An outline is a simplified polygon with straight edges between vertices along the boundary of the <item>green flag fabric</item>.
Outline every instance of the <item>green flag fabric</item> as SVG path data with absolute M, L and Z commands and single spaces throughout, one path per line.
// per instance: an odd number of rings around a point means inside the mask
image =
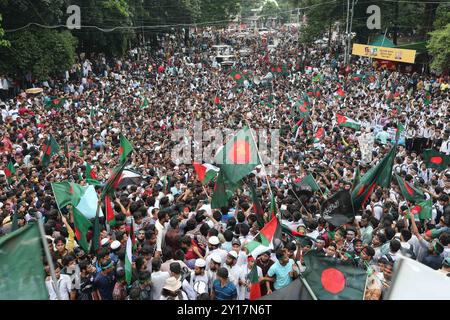
M 424 200 L 425 196 L 423 192 L 422 191 L 401 178 L 396 172 L 395 175 L 398 184 L 401 190 L 401 192 L 403 196 L 406 200 L 411 201 L 420 202 Z
M 448 166 L 450 163 L 450 155 L 445 155 L 445 154 L 433 149 L 428 149 L 423 151 L 423 157 L 427 168 L 434 168 L 440 171 L 445 170 Z
M 315 191 L 319 191 L 320 189 L 319 185 L 317 183 L 312 175 L 310 173 L 304 177 L 298 182 L 295 183 L 300 184 L 304 184 L 310 187 L 313 192 Z
M 304 255 L 306 270 L 303 275 L 316 297 L 320 300 L 363 300 L 367 275 L 365 270 L 355 267 L 351 264 L 345 264 L 337 259 L 323 255 L 318 255 L 313 252 L 309 252 Z
M 49 296 L 45 283 L 45 276 L 43 260 L 43 252 L 42 241 L 37 223 L 31 223 L 19 229 L 0 238 L 0 300 L 48 300 Z
M 249 184 L 250 189 L 253 206 L 254 214 L 256 215 L 258 227 L 261 228 L 263 227 L 265 223 L 264 216 L 265 214 L 260 202 L 256 193 L 255 187 L 253 183 Z
M 100 182 L 99 182 L 95 172 L 89 163 L 86 162 L 85 164 L 86 168 L 86 174 L 85 172 L 86 177 L 86 181 L 88 184 L 95 185 L 100 185 Z
M 257 148 L 252 137 L 249 129 L 245 127 L 237 133 L 234 137 L 230 139 L 222 149 L 216 154 L 215 161 L 219 165 L 220 170 L 231 183 L 236 183 L 251 172 L 256 166 L 260 164 Z
M 59 147 L 56 141 L 51 134 L 49 136 L 42 149 L 43 153 L 41 160 L 42 165 L 45 167 L 49 165 L 51 158 L 53 155 L 59 152 Z
M 9 184 L 11 185 L 12 181 L 12 175 L 13 177 L 16 173 L 16 171 L 14 165 L 11 160 L 10 160 L 7 165 L 7 166 L 4 170 L 5 175 L 8 183 Z
M 100 198 L 104 199 L 106 195 L 112 193 L 118 186 L 122 176 L 122 174 L 126 164 L 126 160 L 114 169 L 104 188 L 103 187 L 102 197 Z
M 432 202 L 431 198 L 429 199 L 419 203 L 415 206 L 409 209 L 408 213 L 416 215 L 417 213 L 419 217 L 419 219 L 426 220 L 430 220 L 432 217 Z
M 74 230 L 78 244 L 79 244 L 87 253 L 89 249 L 89 245 L 87 241 L 86 237 L 88 230 L 92 225 L 92 223 L 75 207 L 73 207 L 73 212 L 74 224 L 75 228 Z
M 126 138 L 124 135 L 120 134 L 120 146 L 119 153 L 120 161 L 123 162 L 127 159 L 127 157 L 133 150 L 133 148 L 131 144 Z
M 148 98 L 146 96 L 143 101 L 143 103 L 140 107 L 141 110 L 144 109 L 148 108 L 149 102 Z
M 233 195 L 238 186 L 227 179 L 222 171 L 219 171 L 219 173 L 214 186 L 214 190 L 211 201 L 211 206 L 213 209 L 217 208 L 228 207 L 228 201 Z
M 246 78 L 245 78 L 244 74 L 236 70 L 232 70 L 231 73 L 231 75 L 233 79 L 236 83 L 240 84 L 244 82 Z

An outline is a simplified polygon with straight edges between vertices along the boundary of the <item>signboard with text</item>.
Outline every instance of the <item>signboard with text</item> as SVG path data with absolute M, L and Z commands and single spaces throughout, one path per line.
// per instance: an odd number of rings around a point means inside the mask
M 402 49 L 374 46 L 359 44 L 353 44 L 352 53 L 354 55 L 387 60 L 401 62 L 410 63 L 414 63 L 415 60 L 416 50 Z

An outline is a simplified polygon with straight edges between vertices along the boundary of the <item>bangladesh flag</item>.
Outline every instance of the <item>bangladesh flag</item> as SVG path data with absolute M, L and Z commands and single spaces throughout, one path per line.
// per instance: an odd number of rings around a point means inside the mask
M 428 91 L 427 91 L 424 98 L 423 97 L 423 101 L 424 105 L 430 105 L 432 102 L 432 97 L 430 92 Z
M 305 186 L 310 187 L 306 189 L 309 189 L 314 192 L 315 191 L 319 191 L 320 189 L 319 185 L 317 183 L 312 175 L 310 173 L 304 177 L 300 179 L 298 179 L 293 183 L 301 190 L 306 188 L 302 187 Z
M 120 146 L 119 153 L 120 161 L 121 163 L 125 161 L 127 157 L 133 150 L 133 148 L 131 144 L 126 138 L 124 135 L 120 134 Z
M 366 82 L 367 83 L 371 83 L 375 82 L 375 76 L 372 74 L 365 74 L 364 78 Z
M 321 91 L 319 87 L 316 87 L 314 90 L 314 94 L 315 98 L 319 99 L 321 96 Z
M 300 127 L 300 125 L 304 122 L 305 118 L 301 118 L 296 124 L 297 125 L 294 125 L 293 129 L 293 133 L 297 133 L 297 131 Z
M 244 74 L 239 71 L 235 70 L 232 70 L 231 73 L 231 75 L 234 81 L 239 84 L 243 83 L 245 81 L 245 77 Z
M 86 181 L 88 184 L 95 185 L 99 185 L 101 184 L 99 181 L 94 169 L 92 168 L 90 164 L 86 162 L 85 164 L 86 166 L 86 171 L 85 173 L 86 177 Z
M 205 163 L 206 164 L 202 164 L 194 162 L 193 165 L 196 171 L 200 181 L 202 185 L 206 185 L 207 184 L 217 176 L 220 170 L 219 168 L 213 165 Z
M 106 221 L 110 226 L 114 226 L 116 222 L 115 217 L 115 216 L 111 201 L 108 195 L 106 195 L 105 198 L 105 205 L 106 217 Z
M 44 167 L 48 166 L 53 155 L 58 153 L 59 151 L 59 147 L 56 141 L 51 134 L 50 134 L 43 146 L 42 149 L 43 153 L 41 158 L 41 162 Z
M 359 82 L 363 80 L 363 75 L 362 75 L 358 73 L 357 74 L 353 74 L 353 76 L 352 77 L 355 82 Z
M 233 195 L 238 186 L 237 184 L 233 183 L 227 179 L 224 175 L 222 171 L 220 171 L 214 186 L 214 190 L 211 201 L 211 206 L 213 209 L 217 208 L 228 207 L 228 201 Z
M 219 97 L 217 96 L 216 95 L 214 103 L 217 107 L 218 109 L 222 109 L 222 105 Z
M 89 249 L 89 245 L 86 237 L 88 230 L 92 227 L 92 223 L 75 207 L 73 207 L 73 215 L 75 231 L 76 238 L 79 245 L 87 252 Z
M 375 166 L 368 170 L 366 174 L 362 177 L 360 182 L 356 186 L 353 190 L 351 195 L 354 209 L 356 211 L 367 201 L 372 193 L 376 186 L 389 187 L 392 174 L 393 161 L 394 161 L 396 149 L 394 146 L 385 157 Z
M 361 126 L 361 124 L 355 120 L 340 114 L 336 114 L 336 120 L 338 124 L 338 126 L 342 127 L 346 127 L 351 128 L 356 130 L 360 130 Z
M 252 199 L 254 214 L 256 215 L 258 227 L 261 228 L 265 225 L 265 220 L 264 218 L 265 214 L 260 202 L 257 196 L 254 184 L 250 183 L 249 185 Z
M 432 217 L 432 207 L 433 203 L 431 198 L 429 199 L 419 203 L 413 207 L 408 210 L 408 214 L 418 215 L 420 220 L 430 220 Z
M 143 101 L 143 103 L 140 107 L 141 110 L 148 108 L 149 102 L 148 98 L 146 96 Z
M 260 164 L 257 148 L 250 131 L 246 126 L 245 128 L 241 130 L 232 138 L 225 145 L 215 156 L 215 161 L 219 166 L 221 171 L 231 183 L 236 183 L 251 172 L 256 166 Z
M 322 77 L 320 73 L 317 74 L 312 77 L 312 82 L 320 82 Z
M 315 134 L 314 143 L 317 143 L 323 138 L 324 134 L 324 130 L 321 126 L 320 128 L 318 128 Z
M 25 226 L 0 238 L 0 300 L 48 300 L 49 295 L 45 283 L 45 276 L 43 260 L 43 253 L 42 240 L 37 223 L 30 223 Z
M 258 266 L 255 262 L 252 268 L 252 269 L 248 275 L 251 284 L 250 285 L 250 294 L 249 299 L 251 300 L 255 300 L 261 297 L 261 291 L 258 274 L 257 269 Z
M 60 108 L 64 106 L 66 99 L 64 98 L 59 98 L 53 97 L 55 98 L 46 97 L 44 100 L 44 107 L 47 111 L 48 110 L 56 108 Z
M 401 178 L 396 172 L 395 176 L 402 193 L 403 196 L 406 200 L 411 201 L 419 202 L 424 200 L 425 196 L 423 192 L 422 191 Z
M 450 155 L 445 155 L 445 154 L 433 149 L 426 149 L 428 150 L 424 150 L 423 154 L 424 162 L 426 163 L 426 167 L 429 168 L 434 168 L 438 170 L 439 171 L 445 170 L 448 166 L 450 162 Z
M 400 123 L 397 123 L 396 134 L 395 139 L 397 144 L 398 143 L 398 139 L 399 140 L 401 135 L 404 130 L 404 126 Z
M 12 176 L 16 174 L 16 169 L 15 171 L 14 165 L 11 160 L 10 160 L 7 165 L 7 166 L 4 170 L 5 175 L 8 183 L 9 184 L 11 185 L 12 181 Z
M 255 259 L 261 254 L 274 248 L 274 239 L 281 239 L 281 227 L 277 218 L 275 217 L 270 220 L 260 231 L 255 237 L 254 239 L 245 245 L 249 252 Z
M 126 161 L 125 161 L 115 168 L 114 169 L 104 188 L 103 189 L 102 196 L 103 200 L 106 195 L 111 193 L 117 189 L 121 180 L 125 165 L 126 165 Z
M 311 251 L 304 255 L 306 270 L 303 274 L 305 280 L 306 280 L 314 294 L 320 300 L 364 300 L 364 295 L 367 275 L 367 271 L 353 266 L 349 264 L 343 264 L 335 258 L 316 254 Z

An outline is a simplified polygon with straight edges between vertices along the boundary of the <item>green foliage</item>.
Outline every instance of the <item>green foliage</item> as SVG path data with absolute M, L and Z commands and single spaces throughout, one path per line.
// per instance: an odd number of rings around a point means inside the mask
M 31 28 L 21 31 L 13 33 L 8 39 L 11 44 L 10 48 L 0 48 L 0 55 L 5 58 L 0 61 L 0 70 L 13 73 L 17 72 L 24 75 L 30 71 L 37 80 L 47 80 L 49 76 L 58 76 L 71 67 L 75 61 L 75 56 L 76 38 L 68 31 L 59 32 L 55 30 Z
M 442 72 L 450 67 L 450 23 L 443 28 L 434 31 L 430 33 L 431 38 L 430 39 L 427 46 L 428 49 L 433 58 L 431 65 L 432 69 L 438 72 Z
M 4 31 L 1 27 L 1 23 L 0 25 L 0 47 L 9 47 L 10 45 L 9 41 L 3 39 L 4 35 Z M 0 24 L 2 20 L 2 18 L 1 13 L 0 15 Z
M 199 12 L 201 12 L 199 22 L 205 22 L 220 21 L 224 23 L 217 23 L 217 25 L 225 25 L 227 20 L 233 19 L 239 12 L 241 8 L 239 4 L 242 1 L 236 0 L 200 0 L 199 8 Z M 252 6 L 249 10 L 253 8 Z
M 263 21 L 267 21 L 269 17 L 270 18 L 277 18 L 280 12 L 280 9 L 276 3 L 270 0 L 266 2 L 260 14 L 262 17 Z
M 441 4 L 438 8 L 434 22 L 434 30 L 444 28 L 450 21 L 450 5 L 446 4 L 447 5 Z

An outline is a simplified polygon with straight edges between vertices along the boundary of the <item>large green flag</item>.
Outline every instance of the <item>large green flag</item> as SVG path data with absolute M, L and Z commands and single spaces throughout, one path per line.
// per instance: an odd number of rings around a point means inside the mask
M 450 156 L 433 149 L 428 149 L 423 151 L 423 157 L 427 168 L 434 168 L 440 171 L 445 170 L 448 166 L 450 162 Z
M 364 295 L 367 275 L 367 271 L 356 267 L 351 264 L 343 264 L 340 260 L 323 255 L 319 255 L 311 251 L 304 255 L 306 270 L 303 274 L 305 280 L 306 280 L 314 294 L 320 300 L 364 300 Z
M 401 190 L 401 192 L 404 198 L 409 201 L 413 201 L 420 202 L 424 200 L 425 199 L 425 195 L 422 191 L 401 178 L 396 172 L 395 176 L 399 186 Z
M 128 155 L 133 151 L 133 148 L 131 144 L 126 138 L 124 135 L 120 134 L 120 146 L 119 153 L 120 161 L 121 163 L 125 161 L 126 160 Z
M 225 177 L 222 171 L 219 171 L 219 174 L 216 180 L 214 187 L 214 191 L 212 195 L 211 206 L 213 209 L 217 208 L 228 207 L 228 201 L 233 195 L 238 186 L 238 185 L 231 182 Z
M 300 180 L 295 182 L 297 185 L 301 185 L 303 184 L 309 186 L 313 192 L 315 191 L 319 191 L 320 189 L 319 185 L 317 183 L 312 175 L 310 173 L 304 177 Z
M 239 84 L 243 83 L 245 80 L 246 79 L 244 74 L 239 71 L 235 70 L 233 70 L 231 71 L 231 75 L 233 79 L 233 80 Z
M 392 174 L 392 170 L 394 158 L 395 158 L 396 146 L 394 146 L 384 158 L 375 166 L 368 170 L 366 174 L 362 177 L 360 181 L 353 190 L 351 194 L 352 198 L 353 206 L 355 211 L 359 209 L 369 198 L 376 186 L 389 187 Z
M 74 229 L 75 234 L 79 245 L 87 252 L 89 249 L 89 245 L 87 241 L 86 237 L 88 230 L 92 225 L 92 223 L 75 207 L 73 207 Z
M 252 137 L 249 129 L 246 127 L 241 130 L 232 138 L 225 145 L 217 154 L 214 161 L 219 165 L 220 171 L 225 175 L 226 179 L 232 183 L 236 183 L 251 172 L 256 166 L 260 164 L 257 148 Z
M 82 186 L 78 184 L 65 181 L 63 182 L 51 183 L 51 186 L 59 209 L 63 208 L 69 204 L 75 205 L 76 206 L 79 202 L 81 198 L 84 194 L 88 186 Z
M 125 167 L 126 163 L 126 162 L 127 161 L 123 162 L 118 166 L 114 169 L 103 190 L 101 198 L 104 199 L 106 195 L 112 193 L 118 186 L 122 177 L 123 171 Z
M 43 252 L 42 241 L 37 223 L 30 223 L 24 227 L 0 238 L 0 300 L 48 300 L 49 295 L 45 285 L 45 275 L 43 261 Z
M 56 141 L 51 134 L 50 134 L 42 148 L 43 154 L 41 160 L 42 166 L 47 167 L 50 162 L 52 156 L 57 153 L 59 152 L 59 146 Z
M 418 214 L 420 219 L 424 220 L 425 219 L 430 220 L 432 217 L 432 206 L 433 204 L 431 198 L 429 199 L 424 201 L 418 204 L 409 210 L 408 211 L 408 215 L 409 213 L 414 214 Z

